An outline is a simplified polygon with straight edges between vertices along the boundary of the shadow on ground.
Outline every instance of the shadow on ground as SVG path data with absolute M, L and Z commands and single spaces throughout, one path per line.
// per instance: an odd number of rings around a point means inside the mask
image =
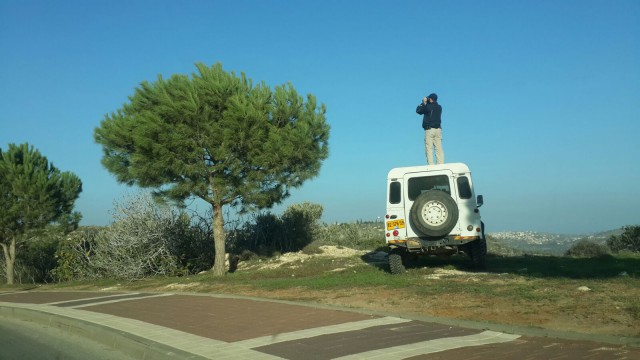
M 622 277 L 640 277 L 640 256 L 621 255 L 623 256 L 608 255 L 592 258 L 579 258 L 559 256 L 532 255 L 512 256 L 502 256 L 490 254 L 487 257 L 487 268 L 479 271 L 502 274 L 506 273 L 525 276 L 543 278 L 599 279 Z M 454 268 L 461 271 L 478 271 L 472 268 L 468 256 L 460 254 L 447 257 L 429 256 L 409 259 L 404 263 L 407 270 L 425 268 Z M 388 263 L 381 248 L 361 257 L 364 262 L 385 271 L 389 271 Z

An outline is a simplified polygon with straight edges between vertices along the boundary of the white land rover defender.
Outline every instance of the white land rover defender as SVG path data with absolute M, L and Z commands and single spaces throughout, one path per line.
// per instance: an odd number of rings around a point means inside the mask
M 445 164 L 395 168 L 389 172 L 387 180 L 387 200 L 385 220 L 386 228 L 386 241 L 390 249 L 388 260 L 391 273 L 401 273 L 405 271 L 405 264 L 410 256 L 423 254 L 454 254 L 461 251 L 469 255 L 475 268 L 484 268 L 487 250 L 483 224 L 481 220 L 479 208 L 483 203 L 482 195 L 475 196 L 469 167 L 462 163 Z

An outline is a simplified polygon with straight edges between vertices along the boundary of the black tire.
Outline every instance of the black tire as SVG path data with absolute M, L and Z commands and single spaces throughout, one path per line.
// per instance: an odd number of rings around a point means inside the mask
M 436 190 L 428 190 L 417 197 L 412 206 L 410 212 L 410 219 L 415 230 L 428 237 L 442 237 L 448 235 L 455 226 L 458 220 L 459 214 L 457 206 L 453 198 L 444 191 Z
M 388 261 L 391 274 L 402 274 L 406 272 L 406 269 L 403 263 L 403 257 L 400 251 L 391 251 L 388 256 Z

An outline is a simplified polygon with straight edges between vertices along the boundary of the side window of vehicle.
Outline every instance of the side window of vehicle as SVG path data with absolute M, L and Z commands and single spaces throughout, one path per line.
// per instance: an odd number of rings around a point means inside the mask
M 389 203 L 393 204 L 397 204 L 401 202 L 401 183 L 396 181 L 394 181 L 390 183 L 389 192 Z
M 449 183 L 449 177 L 445 175 L 437 175 L 435 176 L 416 177 L 408 179 L 408 196 L 411 201 L 415 200 L 421 193 L 430 190 L 440 190 L 445 192 L 451 196 L 451 191 Z
M 472 196 L 471 186 L 468 177 L 464 176 L 462 176 L 457 178 L 457 180 L 458 194 L 461 199 L 470 199 Z

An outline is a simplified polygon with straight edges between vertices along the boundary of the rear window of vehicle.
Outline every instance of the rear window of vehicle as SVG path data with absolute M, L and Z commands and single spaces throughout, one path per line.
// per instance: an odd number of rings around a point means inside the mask
M 469 199 L 472 197 L 472 193 L 470 184 L 469 180 L 466 176 L 462 176 L 457 178 L 457 184 L 459 197 L 462 199 Z
M 401 202 L 401 186 L 400 182 L 395 181 L 390 183 L 389 194 L 389 203 L 393 204 L 397 204 Z
M 421 193 L 430 190 L 439 190 L 444 191 L 451 196 L 451 191 L 449 183 L 449 178 L 445 175 L 438 175 L 434 176 L 417 177 L 410 178 L 408 182 L 408 196 L 411 201 L 415 200 Z

